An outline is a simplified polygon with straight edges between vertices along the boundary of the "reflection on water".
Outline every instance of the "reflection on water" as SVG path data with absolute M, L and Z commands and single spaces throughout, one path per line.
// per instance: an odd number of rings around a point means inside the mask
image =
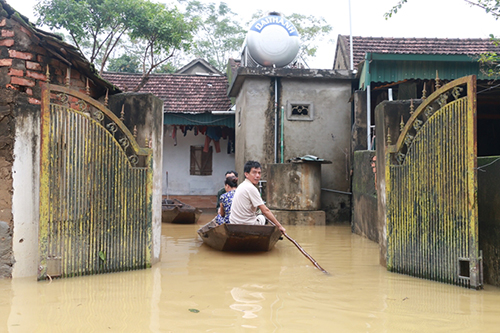
M 163 224 L 161 261 L 151 269 L 145 270 L 40 282 L 30 279 L 0 280 L 0 332 L 232 332 L 237 331 L 282 332 L 443 332 L 498 331 L 500 308 L 500 289 L 487 285 L 483 291 L 475 291 L 387 272 L 384 268 L 378 265 L 378 245 L 351 233 L 349 226 L 330 226 L 316 227 L 287 226 L 288 233 L 332 275 L 328 276 L 318 271 L 287 239 L 280 241 L 271 252 L 252 254 L 219 252 L 204 246 L 196 234 L 198 226 Z
M 256 312 L 260 311 L 263 307 L 259 305 L 264 299 L 263 292 L 252 291 L 252 289 L 262 289 L 262 286 L 253 285 L 247 286 L 240 287 L 236 287 L 231 290 L 231 295 L 236 302 L 229 307 L 234 310 L 243 312 L 243 318 L 253 318 L 257 317 Z

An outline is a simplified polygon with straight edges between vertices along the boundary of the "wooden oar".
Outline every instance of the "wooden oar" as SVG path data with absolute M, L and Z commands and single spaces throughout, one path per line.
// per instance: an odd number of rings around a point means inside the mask
M 316 268 L 317 268 L 324 273 L 328 275 L 330 275 L 330 273 L 323 269 L 307 252 L 293 239 L 287 234 L 285 233 L 282 234 L 295 245 L 302 253 L 306 257 L 314 264 Z

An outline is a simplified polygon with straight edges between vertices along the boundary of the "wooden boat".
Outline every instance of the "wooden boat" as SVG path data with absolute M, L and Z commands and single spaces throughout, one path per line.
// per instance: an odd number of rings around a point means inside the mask
M 193 224 L 197 222 L 202 212 L 202 210 L 182 202 L 177 199 L 164 199 L 162 202 L 162 222 L 168 223 L 187 224 Z
M 281 231 L 275 226 L 271 224 L 261 225 L 231 224 L 216 225 L 215 219 L 202 227 L 197 231 L 204 243 L 217 250 L 224 251 L 242 251 L 251 252 L 270 251 L 281 237 Z

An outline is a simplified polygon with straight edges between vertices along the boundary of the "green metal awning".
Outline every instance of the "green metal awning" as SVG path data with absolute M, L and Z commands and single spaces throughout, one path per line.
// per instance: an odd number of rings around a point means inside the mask
M 230 128 L 235 128 L 235 114 L 223 114 L 201 113 L 197 114 L 175 113 L 164 113 L 164 125 L 184 125 L 217 126 L 226 126 Z
M 436 71 L 440 79 L 447 80 L 453 80 L 462 77 L 474 74 L 480 79 L 488 79 L 488 77 L 481 72 L 478 57 L 463 55 L 413 54 L 390 54 L 366 53 L 362 69 L 360 75 L 359 88 L 363 90 L 373 82 L 397 82 L 409 79 L 417 79 L 424 80 L 436 79 Z

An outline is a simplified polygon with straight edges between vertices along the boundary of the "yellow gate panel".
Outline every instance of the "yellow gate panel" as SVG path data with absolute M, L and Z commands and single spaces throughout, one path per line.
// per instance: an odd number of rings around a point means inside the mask
M 481 288 L 483 284 L 481 258 L 478 248 L 477 190 L 476 163 L 476 126 L 475 75 L 453 81 L 435 92 L 412 113 L 406 124 L 402 123 L 400 135 L 396 144 L 388 146 L 386 157 L 387 225 L 387 266 L 388 270 L 409 275 L 472 288 Z
M 39 257 L 39 270 L 38 279 L 57 277 L 67 277 L 144 268 L 151 266 L 152 153 L 150 149 L 140 148 L 132 134 L 114 114 L 103 105 L 86 95 L 68 88 L 45 83 L 42 88 L 41 161 Z

